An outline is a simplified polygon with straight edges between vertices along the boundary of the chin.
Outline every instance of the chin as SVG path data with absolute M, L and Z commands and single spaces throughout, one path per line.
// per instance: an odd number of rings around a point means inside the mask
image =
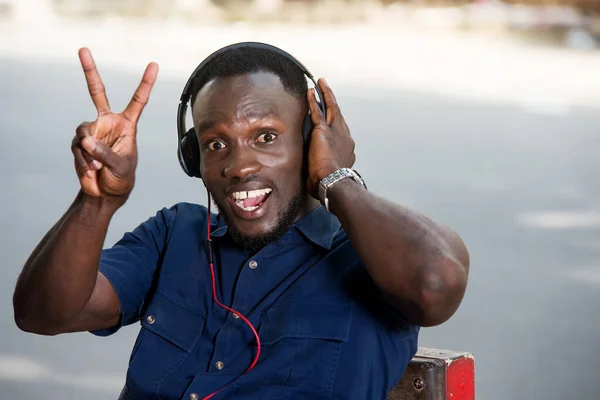
M 248 213 L 241 209 L 231 202 L 224 198 L 225 207 L 220 207 L 217 205 L 222 212 L 228 227 L 228 235 L 238 246 L 257 250 L 280 239 L 290 228 L 297 219 L 301 212 L 302 208 L 302 193 L 298 192 L 288 203 L 286 208 L 276 209 L 273 205 L 265 202 L 264 206 L 256 210 L 253 210 Z
M 229 228 L 235 230 L 239 235 L 241 237 L 251 240 L 262 237 L 271 236 L 277 229 L 278 225 L 276 220 L 272 220 L 270 221 L 253 222 L 241 221 L 236 221 L 229 224 Z
M 280 239 L 286 233 L 290 226 L 283 226 L 279 229 L 264 230 L 256 232 L 244 231 L 240 230 L 234 225 L 230 225 L 227 232 L 228 236 L 232 239 L 234 243 L 243 249 L 248 250 L 248 249 L 259 250 L 268 245 Z

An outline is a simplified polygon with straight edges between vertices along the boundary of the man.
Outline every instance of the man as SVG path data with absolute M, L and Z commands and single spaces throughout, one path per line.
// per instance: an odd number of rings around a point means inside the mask
M 439 325 L 451 317 L 464 297 L 470 257 L 456 233 L 424 216 L 370 193 L 348 169 L 355 163 L 354 143 L 330 86 L 322 79 L 317 82 L 324 96 L 326 113 L 319 107 L 314 90 L 308 90 L 303 72 L 288 59 L 271 50 L 237 48 L 219 54 L 192 83 L 192 113 L 200 157 L 199 168 L 204 184 L 220 211 L 217 216 L 202 206 L 182 203 L 163 209 L 107 250 L 101 250 L 112 215 L 125 203 L 134 186 L 137 161 L 136 126 L 157 76 L 158 66 L 151 62 L 128 107 L 120 114 L 112 113 L 91 53 L 85 48 L 78 53 L 99 118 L 78 126 L 72 147 L 81 189 L 71 207 L 41 241 L 24 266 L 14 293 L 15 320 L 22 330 L 47 335 L 88 330 L 100 336 L 115 333 L 120 327 L 141 321 L 141 330 L 133 349 L 121 399 L 273 399 L 384 399 L 400 378 L 417 348 L 418 327 Z M 304 144 L 301 126 L 309 109 L 313 125 L 310 141 Z M 346 171 L 348 179 L 330 180 Z M 317 188 L 329 181 L 325 192 Z

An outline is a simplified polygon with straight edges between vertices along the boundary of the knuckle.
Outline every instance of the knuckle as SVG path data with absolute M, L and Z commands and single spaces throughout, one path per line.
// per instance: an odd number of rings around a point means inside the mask
M 77 127 L 75 131 L 76 133 L 76 138 L 80 138 L 89 134 L 89 129 L 90 123 L 88 122 L 83 122 Z
M 88 165 L 85 159 L 76 153 L 75 155 L 74 164 L 75 162 L 75 167 L 78 173 L 80 172 L 84 173 L 88 168 Z
M 83 158 L 84 160 L 89 163 L 93 161 L 94 160 L 93 157 L 86 152 L 84 151 L 81 152 Z
M 87 169 L 88 167 L 88 163 L 86 159 L 80 154 L 76 156 L 76 163 L 81 167 Z
M 143 105 L 147 104 L 146 103 L 145 97 L 140 93 L 139 92 L 135 92 L 133 97 L 132 100 L 136 103 Z
M 88 85 L 90 93 L 93 95 L 101 94 L 105 92 L 105 88 L 103 83 L 101 82 L 92 82 Z
M 105 153 L 104 149 L 95 142 L 93 146 L 92 150 L 90 154 L 98 158 L 103 158 L 103 157 Z
M 94 95 L 101 94 L 105 92 L 104 83 L 102 80 L 98 79 L 94 79 L 92 80 L 88 80 L 88 88 L 90 92 L 90 94 Z

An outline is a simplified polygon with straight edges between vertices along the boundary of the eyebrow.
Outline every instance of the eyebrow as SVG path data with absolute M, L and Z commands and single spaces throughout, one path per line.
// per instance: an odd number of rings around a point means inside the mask
M 244 112 L 243 117 L 252 120 L 260 120 L 274 118 L 280 120 L 277 114 L 273 111 L 249 111 L 245 113 Z M 200 136 L 201 135 L 208 130 L 217 125 L 220 121 L 216 119 L 212 119 L 203 122 L 198 125 L 197 132 Z
M 197 134 L 201 135 L 206 131 L 214 126 L 219 122 L 215 120 L 210 120 L 204 122 L 199 125 L 198 126 L 197 131 L 196 129 Z

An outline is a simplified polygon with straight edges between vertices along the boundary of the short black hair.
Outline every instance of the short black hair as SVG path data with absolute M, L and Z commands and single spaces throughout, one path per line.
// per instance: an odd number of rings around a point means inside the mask
M 193 80 L 191 86 L 191 101 L 192 107 L 195 102 L 198 92 L 209 82 L 218 77 L 230 77 L 248 74 L 258 72 L 269 72 L 273 73 L 279 77 L 282 84 L 289 93 L 297 97 L 302 101 L 306 101 L 306 96 L 308 88 L 306 78 L 303 71 L 294 63 L 283 55 L 268 49 L 247 47 L 237 47 L 225 51 L 217 55 L 214 59 L 207 63 L 203 69 Z

